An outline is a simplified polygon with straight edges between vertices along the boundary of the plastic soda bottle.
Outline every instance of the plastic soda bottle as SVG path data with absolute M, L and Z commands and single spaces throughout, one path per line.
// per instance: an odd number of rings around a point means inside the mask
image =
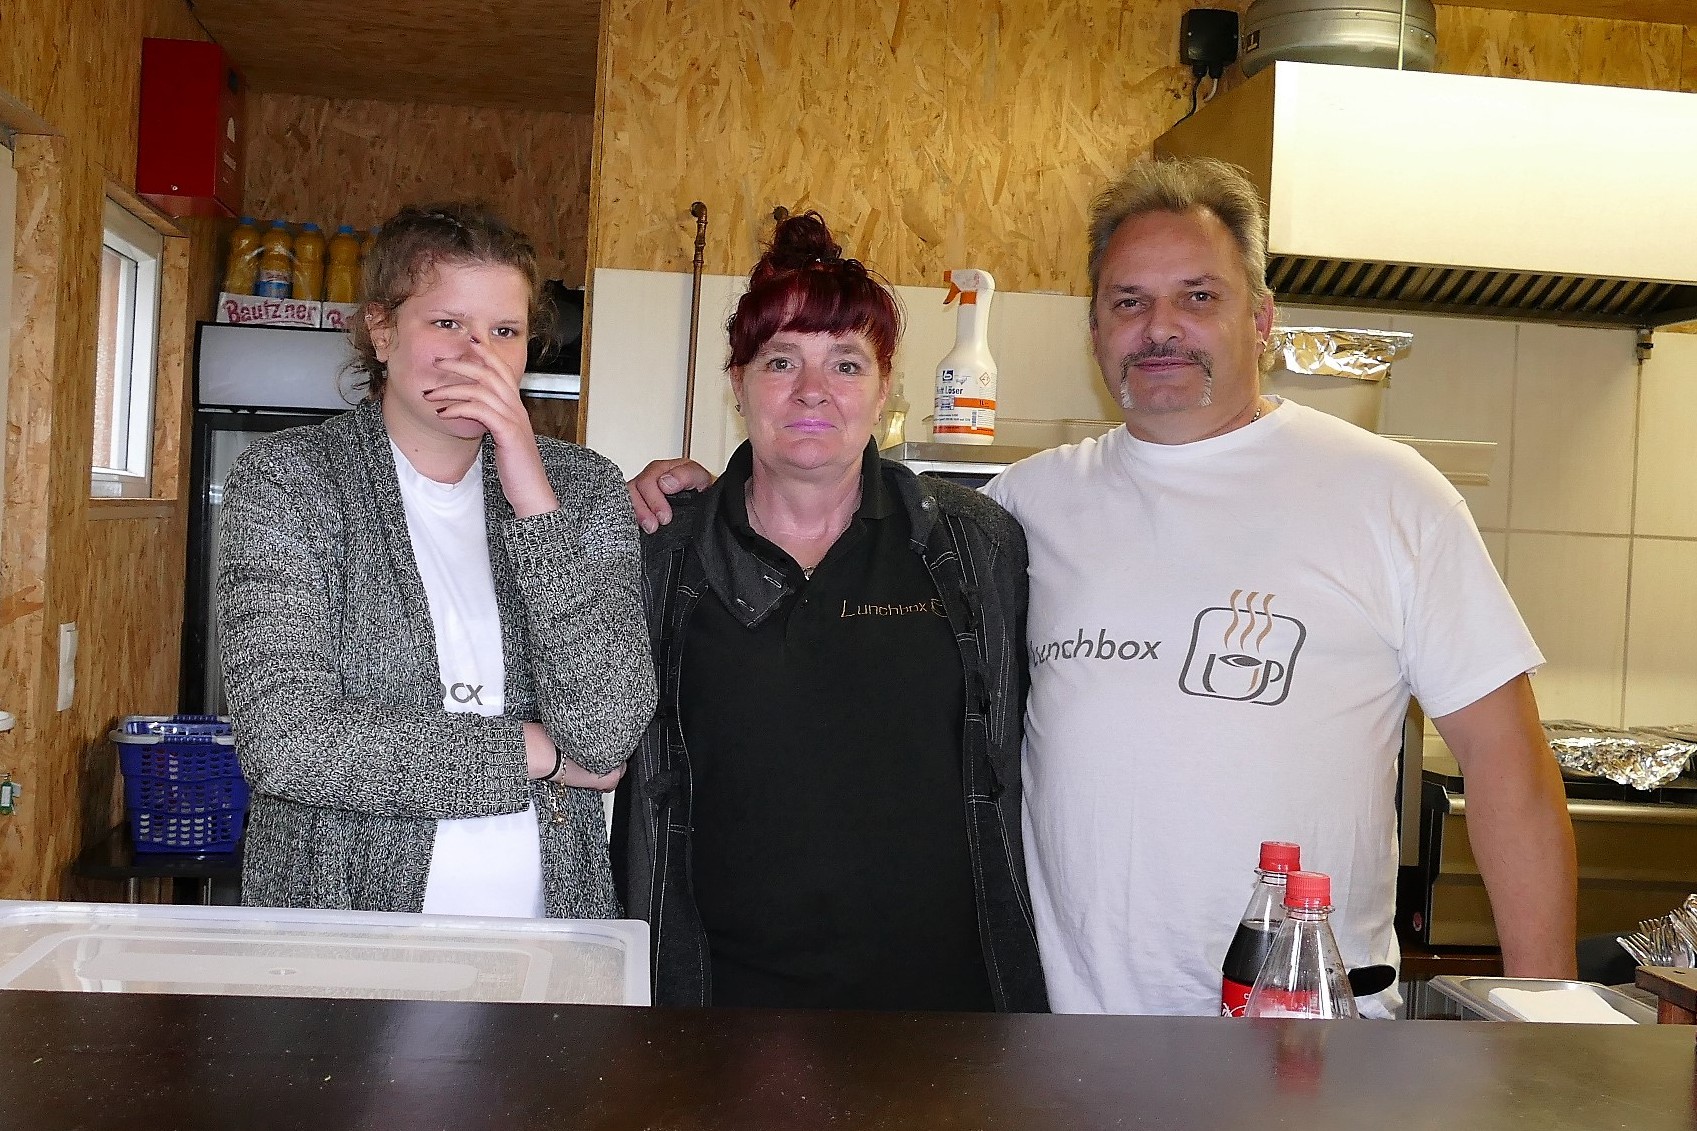
M 292 285 L 292 297 L 316 301 L 322 299 L 324 286 L 326 242 L 323 234 L 317 223 L 305 223 L 296 237 L 294 248 L 295 258 Z
M 997 367 L 988 345 L 988 316 L 995 285 L 992 275 L 980 269 L 962 269 L 945 272 L 950 288 L 944 304 L 960 301 L 955 345 L 938 365 L 932 434 L 934 440 L 983 446 L 994 442 L 995 430 Z
M 1278 929 L 1285 917 L 1286 876 L 1300 868 L 1300 851 L 1297 845 L 1286 842 L 1265 841 L 1260 847 L 1256 881 L 1247 906 L 1225 957 L 1222 969 L 1221 1016 L 1241 1017 L 1257 976 L 1273 946 Z
M 1288 874 L 1285 897 L 1286 916 L 1248 1000 L 1244 1013 L 1249 1017 L 1354 1018 L 1359 1015 L 1338 946 L 1328 923 L 1332 909 L 1329 877 L 1321 873 L 1297 871 Z
M 229 252 L 224 280 L 223 291 L 228 294 L 253 295 L 257 274 L 257 262 L 260 250 L 261 236 L 253 217 L 242 216 L 237 227 L 231 234 Z
M 354 303 L 357 299 L 361 252 L 361 244 L 350 225 L 341 225 L 328 244 L 329 262 L 327 280 L 326 298 L 330 303 Z
M 264 234 L 258 263 L 257 280 L 254 293 L 267 298 L 291 298 L 293 279 L 293 238 L 286 223 L 275 219 Z

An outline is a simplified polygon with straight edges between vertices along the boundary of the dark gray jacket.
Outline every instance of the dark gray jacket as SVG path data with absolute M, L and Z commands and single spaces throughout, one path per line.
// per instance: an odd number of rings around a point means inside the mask
M 485 439 L 483 480 L 491 566 L 501 622 L 505 677 L 504 717 L 445 712 L 429 604 L 414 558 L 387 431 L 378 405 L 369 401 L 316 427 L 288 430 L 260 440 L 237 460 L 225 487 L 218 589 L 221 651 L 241 762 L 252 792 L 244 861 L 243 898 L 247 904 L 418 912 L 422 907 L 437 820 L 515 813 L 534 801 L 540 824 L 546 911 L 552 917 L 609 917 L 619 914 L 608 868 L 600 794 L 528 780 L 521 721 L 539 721 L 565 754 L 591 771 L 606 772 L 626 759 L 652 715 L 656 687 L 640 607 L 636 530 L 626 489 L 612 463 L 576 445 L 541 437 L 538 447 L 561 507 L 555 512 L 517 520 L 500 487 L 491 442 Z
M 885 480 L 911 519 L 911 550 L 925 561 L 960 646 L 966 690 L 962 759 L 971 858 L 974 866 L 980 935 L 995 1005 L 1005 1011 L 1044 1012 L 1048 1007 L 1024 867 L 1020 809 L 1022 723 L 1027 676 L 1023 657 L 1028 565 L 1023 531 L 1015 520 L 985 495 L 883 461 Z M 613 839 L 614 870 L 627 913 L 651 923 L 655 1005 L 711 1004 L 711 960 L 691 885 L 692 785 L 689 756 L 678 722 L 683 630 L 697 601 L 711 588 L 748 617 L 761 617 L 793 591 L 787 576 L 744 551 L 719 517 L 720 487 L 675 497 L 673 522 L 642 541 L 650 641 L 661 683 L 660 706 L 620 787 Z

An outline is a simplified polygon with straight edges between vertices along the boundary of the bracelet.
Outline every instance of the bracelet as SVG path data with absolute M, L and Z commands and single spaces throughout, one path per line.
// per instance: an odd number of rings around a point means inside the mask
M 554 781 L 557 777 L 563 765 L 563 752 L 556 745 L 555 756 L 555 762 L 550 773 L 543 778 L 544 781 Z

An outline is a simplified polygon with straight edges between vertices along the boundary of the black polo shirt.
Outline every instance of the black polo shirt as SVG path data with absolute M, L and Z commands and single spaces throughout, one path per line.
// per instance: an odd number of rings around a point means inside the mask
M 746 443 L 726 470 L 720 514 L 742 548 L 786 572 L 795 591 L 756 626 L 748 628 L 710 591 L 693 610 L 684 641 L 680 713 L 693 779 L 693 887 L 713 958 L 712 1004 L 799 1007 L 978 1010 L 993 1008 L 980 939 L 967 835 L 962 760 L 964 685 L 958 648 L 925 563 L 910 547 L 910 523 L 870 446 L 864 462 L 861 508 L 808 581 L 792 558 L 750 528 L 743 499 L 751 461 Z

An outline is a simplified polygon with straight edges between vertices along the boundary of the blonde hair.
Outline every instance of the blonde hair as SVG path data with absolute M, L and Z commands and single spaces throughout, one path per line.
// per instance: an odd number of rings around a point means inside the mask
M 1267 226 L 1265 206 L 1243 168 L 1214 158 L 1164 158 L 1139 161 L 1094 200 L 1089 227 L 1089 273 L 1092 301 L 1096 297 L 1102 260 L 1107 246 L 1116 231 L 1126 220 L 1156 212 L 1185 213 L 1199 208 L 1209 211 L 1223 223 L 1238 249 L 1252 295 L 1258 302 L 1272 294 L 1267 286 Z

